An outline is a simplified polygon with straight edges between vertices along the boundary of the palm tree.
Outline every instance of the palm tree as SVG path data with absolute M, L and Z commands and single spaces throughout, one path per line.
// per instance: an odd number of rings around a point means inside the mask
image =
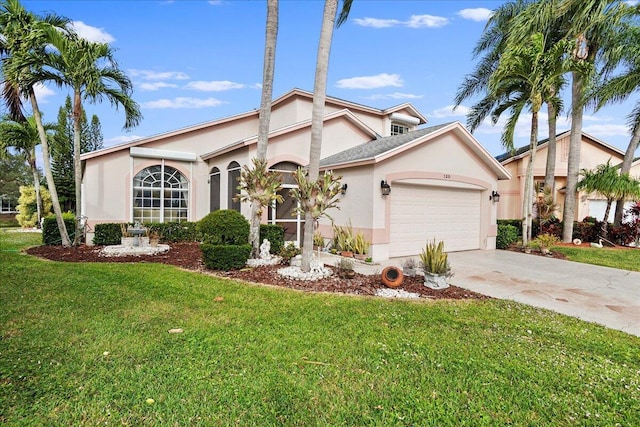
M 55 50 L 47 53 L 43 59 L 44 68 L 33 76 L 39 81 L 52 81 L 59 86 L 66 85 L 73 89 L 73 108 L 72 112 L 74 132 L 74 170 L 75 182 L 77 227 L 73 245 L 79 244 L 82 234 L 81 208 L 82 198 L 81 188 L 82 174 L 80 157 L 81 153 L 81 120 L 83 116 L 83 101 L 87 100 L 93 103 L 107 99 L 116 109 L 121 105 L 125 113 L 124 130 L 137 126 L 142 118 L 138 104 L 132 98 L 132 83 L 123 71 L 119 69 L 109 44 L 92 42 L 74 35 L 64 34 L 49 28 L 48 35 L 50 44 Z
M 594 91 L 592 95 L 592 100 L 598 110 L 608 103 L 625 101 L 633 93 L 640 90 L 640 42 L 640 28 L 633 26 L 626 31 L 619 33 L 619 46 L 624 46 L 624 49 L 611 49 L 606 52 L 606 65 L 603 72 L 605 79 Z M 622 164 L 620 166 L 620 174 L 629 173 L 633 162 L 634 156 L 640 142 L 640 102 L 637 102 L 627 117 L 631 138 L 625 152 Z M 624 200 L 617 200 L 614 221 L 614 225 L 619 226 L 622 222 L 624 211 Z M 611 78 L 606 77 L 620 66 L 624 68 L 622 73 Z M 629 8 L 630 13 L 639 10 Z
M 278 27 L 278 0 L 267 0 L 267 14 L 263 71 L 263 77 L 261 101 L 257 141 L 257 155 L 256 160 L 260 162 L 265 162 L 265 170 L 266 165 L 268 138 L 271 110 L 275 61 Z M 259 249 L 260 241 L 259 236 L 261 213 L 264 207 L 261 203 L 261 200 L 271 201 L 274 195 L 256 194 L 256 197 L 250 199 L 252 208 L 249 240 L 252 246 L 252 257 L 255 258 L 259 257 Z M 272 188 L 269 186 L 264 186 L 256 183 L 255 188 L 263 189 Z M 263 173 L 255 169 L 254 171 L 256 175 L 261 176 L 268 172 Z M 277 192 L 277 188 L 275 188 L 273 193 Z M 256 161 L 253 166 L 257 166 Z
M 329 57 L 332 40 L 334 25 L 339 26 L 347 20 L 353 0 L 344 0 L 340 15 L 336 22 L 338 0 L 325 0 L 322 24 L 316 63 L 311 124 L 310 152 L 307 178 L 311 183 L 319 180 L 319 170 L 324 112 L 324 107 L 326 96 L 326 86 L 328 74 Z M 311 211 L 305 211 L 304 237 L 302 259 L 302 270 L 306 272 L 310 271 L 310 263 L 313 252 L 313 243 L 314 221 Z
M 40 68 L 45 49 L 48 44 L 48 29 L 53 28 L 65 33 L 68 19 L 52 15 L 39 17 L 25 10 L 18 0 L 4 0 L 0 5 L 0 54 L 2 58 L 3 93 L 4 101 L 13 120 L 21 121 L 24 117 L 22 110 L 22 97 L 26 97 L 30 101 L 33 117 L 35 121 L 42 148 L 43 164 L 45 175 L 63 246 L 68 247 L 71 243 L 62 215 L 53 177 L 51 172 L 49 148 L 46 131 L 42 123 L 42 118 L 33 86 L 37 83 L 32 74 Z
M 576 44 L 572 52 L 573 62 L 571 73 L 572 78 L 571 95 L 571 130 L 569 146 L 566 191 L 563 212 L 563 242 L 571 242 L 573 235 L 573 224 L 575 219 L 576 193 L 579 173 L 582 126 L 586 94 L 596 69 L 596 61 L 621 29 L 626 12 L 626 8 L 620 0 L 605 1 L 601 0 L 550 0 L 538 2 L 539 7 L 531 7 L 526 19 L 518 20 L 518 24 L 514 26 L 512 36 L 524 39 L 532 30 L 542 25 L 552 25 L 560 30 L 566 39 Z
M 513 147 L 513 139 L 516 123 L 522 111 L 527 106 L 531 112 L 530 152 L 525 181 L 523 203 L 523 223 L 522 227 L 523 243 L 526 245 L 531 236 L 532 210 L 534 202 L 533 197 L 533 167 L 537 151 L 538 131 L 538 114 L 544 102 L 555 102 L 557 82 L 559 76 L 565 73 L 565 65 L 557 59 L 563 57 L 566 49 L 566 44 L 561 42 L 549 47 L 543 33 L 534 33 L 526 44 L 509 46 L 499 61 L 498 66 L 491 78 L 489 84 L 490 98 L 496 98 L 502 100 L 492 111 L 494 123 L 504 111 L 510 110 L 511 114 L 502 137 L 502 142 L 505 147 Z
M 473 51 L 474 58 L 480 57 L 480 61 L 472 73 L 466 76 L 456 95 L 454 109 L 461 105 L 464 100 L 486 92 L 490 79 L 497 67 L 501 57 L 505 52 L 513 21 L 517 18 L 533 4 L 533 0 L 519 0 L 505 3 L 495 10 L 488 22 L 482 35 Z M 547 155 L 545 179 L 545 186 L 551 189 L 551 194 L 555 194 L 555 173 L 557 118 L 563 107 L 561 99 L 554 92 L 560 92 L 565 83 L 564 77 L 558 76 L 555 87 L 550 87 L 550 98 L 545 101 L 548 113 L 548 134 Z M 552 26 L 542 26 L 535 31 L 545 34 L 545 40 L 550 46 L 561 40 L 561 33 Z M 478 115 L 480 122 L 467 124 L 474 129 L 478 127 L 487 116 Z M 491 110 L 491 105 L 485 105 L 487 112 Z M 559 62 L 563 58 L 557 58 Z
M 606 198 L 607 202 L 602 225 L 602 237 L 607 239 L 607 228 L 610 209 L 614 200 L 622 200 L 622 203 L 630 198 L 636 198 L 640 197 L 640 181 L 632 178 L 628 173 L 620 174 L 617 166 L 611 165 L 610 160 L 605 164 L 598 165 L 595 170 L 587 170 L 583 169 L 581 172 L 582 178 L 577 185 L 577 189 L 585 191 L 589 193 L 595 192 L 600 194 Z
M 37 128 L 34 117 L 27 117 L 23 122 L 14 121 L 9 119 L 5 120 L 0 123 L 0 158 L 10 147 L 20 153 L 27 163 L 32 173 L 37 206 L 38 222 L 38 228 L 40 226 L 43 210 L 42 198 L 40 192 L 40 176 L 36 161 L 36 148 L 40 143 Z M 51 130 L 55 127 L 50 124 L 46 124 L 44 129 Z

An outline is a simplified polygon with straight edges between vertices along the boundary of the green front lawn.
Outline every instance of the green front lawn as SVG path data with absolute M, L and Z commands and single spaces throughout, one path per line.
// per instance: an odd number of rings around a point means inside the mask
M 557 246 L 552 249 L 567 256 L 569 260 L 579 262 L 632 271 L 640 271 L 640 249 L 624 249 L 580 247 Z
M 12 250 L 20 245 L 38 244 L 40 236 L 0 233 L 0 425 L 94 425 L 157 426 L 211 425 L 300 426 L 354 425 L 389 426 L 525 426 L 629 426 L 640 425 L 640 338 L 537 308 L 506 301 L 404 301 L 309 293 L 251 285 L 155 264 L 74 264 L 43 261 Z M 183 328 L 182 334 L 168 334 L 171 328 Z

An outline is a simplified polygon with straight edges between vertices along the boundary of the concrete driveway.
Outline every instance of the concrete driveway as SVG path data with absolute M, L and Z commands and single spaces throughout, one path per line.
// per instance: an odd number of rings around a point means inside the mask
M 489 251 L 473 251 L 450 253 L 449 258 L 455 276 L 451 280 L 452 284 L 494 297 L 511 300 L 551 310 L 632 334 L 640 337 L 640 272 L 634 272 L 501 250 Z
M 450 281 L 454 285 L 497 298 L 511 300 L 551 310 L 626 332 L 640 337 L 640 272 L 633 272 L 501 250 L 475 250 L 471 251 L 449 253 L 449 258 L 454 276 Z M 358 272 L 371 274 L 378 273 L 387 265 L 401 266 L 403 258 L 394 258 L 376 266 L 355 265 Z

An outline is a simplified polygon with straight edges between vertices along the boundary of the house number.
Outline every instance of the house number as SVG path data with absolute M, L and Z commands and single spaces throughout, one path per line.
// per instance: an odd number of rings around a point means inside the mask
M 451 175 L 449 174 L 445 174 L 443 175 L 444 179 L 450 179 L 451 177 Z

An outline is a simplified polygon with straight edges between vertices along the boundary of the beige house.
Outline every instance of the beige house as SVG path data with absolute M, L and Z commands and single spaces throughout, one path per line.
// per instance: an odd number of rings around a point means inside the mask
M 371 242 L 369 254 L 374 260 L 418 254 L 429 239 L 443 240 L 447 251 L 495 248 L 497 205 L 489 196 L 498 189 L 498 181 L 510 179 L 510 173 L 458 122 L 425 127 L 427 119 L 409 103 L 386 109 L 378 109 L 327 96 L 323 126 L 321 170 L 332 170 L 341 175 L 345 190 L 340 202 L 340 209 L 330 212 L 336 225 L 352 225 L 355 231 L 362 231 Z M 250 163 L 256 152 L 259 110 L 248 112 L 85 154 L 81 157 L 84 165 L 82 208 L 92 229 L 97 223 L 135 221 L 148 222 L 195 221 L 218 209 L 236 209 L 248 217 L 251 206 L 234 201 L 241 167 Z M 270 169 L 288 172 L 308 164 L 311 122 L 312 92 L 294 89 L 273 101 L 267 157 Z M 292 214 L 293 202 L 288 190 L 295 185 L 290 176 L 285 173 L 282 192 L 285 201 L 264 211 L 263 223 L 281 224 L 285 229 L 285 239 L 298 243 L 302 242 L 303 219 Z M 318 226 L 324 237 L 331 238 L 331 221 L 323 219 Z M 388 187 L 390 194 L 384 195 L 382 187 Z
M 500 195 L 500 201 L 498 205 L 498 219 L 518 219 L 522 217 L 524 186 L 530 152 L 528 144 L 512 153 L 507 152 L 495 158 L 508 170 L 512 179 L 498 182 L 498 191 Z M 580 157 L 580 169 L 592 170 L 610 160 L 612 165 L 620 164 L 624 157 L 625 152 L 583 132 Z M 556 215 L 561 220 L 567 176 L 570 130 L 556 136 L 555 194 L 559 209 Z M 587 216 L 594 216 L 600 220 L 604 217 L 606 202 L 599 194 L 588 194 L 581 192 L 576 199 L 576 220 L 581 220 Z M 544 185 L 548 147 L 548 138 L 538 142 L 538 149 L 534 164 L 534 181 L 538 189 Z M 635 176 L 640 176 L 640 161 L 636 160 L 633 164 L 630 175 Z M 612 220 L 615 207 L 615 203 L 609 218 Z

